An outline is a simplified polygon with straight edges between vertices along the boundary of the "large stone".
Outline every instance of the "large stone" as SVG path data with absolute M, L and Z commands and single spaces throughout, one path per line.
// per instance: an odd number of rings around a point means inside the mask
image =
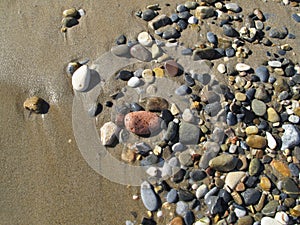
M 270 217 L 263 217 L 261 220 L 261 225 L 283 225 L 275 219 Z
M 281 136 L 282 143 L 281 150 L 290 149 L 291 149 L 296 146 L 300 144 L 300 133 L 299 129 L 295 126 L 290 124 L 284 124 L 282 127 L 285 131 L 282 137 Z
M 192 144 L 196 144 L 199 142 L 200 132 L 201 134 L 200 128 L 195 125 L 189 123 L 183 122 L 180 123 L 179 132 L 179 141 L 183 144 L 187 144 L 187 145 Z
M 87 90 L 88 86 L 89 88 L 90 78 L 91 80 L 90 70 L 87 65 L 83 65 L 77 69 L 74 73 L 72 77 L 72 83 L 73 89 L 77 91 L 82 91 L 80 92 Z
M 137 44 L 132 47 L 131 46 L 130 52 L 131 56 L 141 61 L 145 62 L 149 62 L 152 58 L 152 53 L 140 44 Z
M 171 19 L 167 16 L 163 14 L 161 15 L 160 15 L 156 17 L 151 21 L 148 24 L 150 28 L 155 30 L 172 23 Z
M 247 137 L 246 142 L 249 147 L 255 148 L 262 149 L 266 146 L 267 142 L 265 138 L 261 136 L 257 135 L 251 135 Z
M 259 200 L 261 195 L 261 192 L 255 189 L 251 188 L 248 189 L 241 194 L 244 200 L 245 205 L 253 205 L 257 203 L 258 203 Z
M 237 158 L 232 155 L 228 154 L 223 154 L 219 156 L 210 160 L 209 162 L 209 166 L 213 169 L 222 172 L 228 172 L 233 170 L 236 166 L 238 160 L 237 159 Z
M 215 15 L 215 11 L 214 8 L 206 6 L 198 6 L 195 11 L 195 17 L 199 19 L 203 19 L 211 17 Z
M 149 211 L 153 211 L 157 210 L 159 206 L 159 202 L 158 197 L 154 191 L 151 185 L 151 184 L 146 181 L 144 181 L 141 185 L 141 195 L 142 201 L 144 205 Z
M 211 60 L 218 59 L 222 57 L 223 57 L 223 55 L 215 49 L 213 48 L 206 48 L 204 49 L 197 49 L 193 51 L 192 59 L 195 60 L 206 59 Z
M 116 124 L 115 124 L 112 122 L 106 122 L 100 129 L 100 137 L 102 145 L 107 146 L 114 146 L 118 140 L 117 137 L 118 137 L 119 129 Z
M 274 171 L 274 175 L 278 176 L 289 177 L 291 176 L 291 173 L 289 168 L 288 165 L 287 165 L 283 162 L 279 160 L 273 159 L 271 163 L 270 164 L 272 167 Z
M 262 101 L 255 99 L 254 99 L 251 104 L 251 107 L 254 113 L 258 116 L 263 116 L 266 112 L 266 108 L 267 110 L 265 103 Z
M 144 111 L 139 111 L 137 112 L 132 112 L 127 114 L 124 119 L 125 126 L 127 130 L 137 135 L 144 136 L 148 136 L 157 134 L 160 131 L 161 127 L 161 120 L 155 113 Z

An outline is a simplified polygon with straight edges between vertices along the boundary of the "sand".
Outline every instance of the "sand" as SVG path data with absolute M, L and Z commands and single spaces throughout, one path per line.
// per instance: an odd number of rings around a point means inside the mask
M 73 93 L 70 82 L 65 73 L 66 64 L 74 59 L 89 58 L 93 61 L 110 49 L 115 38 L 121 34 L 125 34 L 130 39 L 136 37 L 137 33 L 146 28 L 146 23 L 141 21 L 134 16 L 134 12 L 149 4 L 157 3 L 157 1 L 127 1 L 123 0 L 99 1 L 37 1 L 33 0 L 23 1 L 0 1 L 0 41 L 0 62 L 1 66 L 0 79 L 0 151 L 0 170 L 1 174 L 0 195 L 0 220 L 2 224 L 124 224 L 126 219 L 135 220 L 131 212 L 138 212 L 138 223 L 141 217 L 147 214 L 141 202 L 132 200 L 132 194 L 138 194 L 138 187 L 130 188 L 123 185 L 111 182 L 101 176 L 92 169 L 83 158 L 77 146 L 72 129 L 72 113 Z M 265 6 L 261 1 L 237 1 L 246 12 L 256 7 L 273 14 L 273 24 L 280 24 L 284 21 L 291 32 L 299 36 L 296 23 L 290 19 L 290 14 L 297 10 L 282 6 L 270 0 Z M 83 8 L 87 15 L 80 19 L 79 24 L 68 31 L 66 35 L 60 32 L 61 11 L 70 7 Z M 43 116 L 30 114 L 22 108 L 24 99 L 33 95 L 37 95 L 45 99 L 50 105 L 49 113 Z M 297 53 L 299 49 L 299 39 L 279 41 L 279 43 L 292 43 L 293 51 Z M 261 62 L 264 57 L 258 52 L 254 52 L 250 59 L 254 62 Z M 159 4 L 171 3 L 170 10 L 175 8 L 175 1 L 163 1 Z M 289 57 L 297 62 L 297 55 Z

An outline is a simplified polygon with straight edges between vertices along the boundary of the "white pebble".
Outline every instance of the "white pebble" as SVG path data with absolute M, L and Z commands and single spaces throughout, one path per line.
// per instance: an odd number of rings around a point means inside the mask
M 151 45 L 153 41 L 152 37 L 151 36 L 148 32 L 141 32 L 138 36 L 137 38 L 139 43 L 142 45 L 147 46 L 151 46 Z
M 275 149 L 277 145 L 276 141 L 272 134 L 268 132 L 266 132 L 266 135 L 268 146 L 270 149 Z
M 127 85 L 130 87 L 135 88 L 139 86 L 141 81 L 140 80 L 138 77 L 132 77 L 128 80 Z
M 146 172 L 148 175 L 153 177 L 157 175 L 157 168 L 155 167 L 149 167 L 146 171 Z
M 160 209 L 157 213 L 157 216 L 158 218 L 163 216 L 163 213 Z
M 78 12 L 81 17 L 85 15 L 85 11 L 83 9 L 79 9 Z
M 222 63 L 218 65 L 217 69 L 220 73 L 224 74 L 226 72 L 226 68 L 224 64 L 222 64 Z
M 280 68 L 282 65 L 283 64 L 279 61 L 268 61 L 268 65 L 275 68 Z
M 88 88 L 90 81 L 91 74 L 90 76 L 90 71 L 87 65 L 83 65 L 75 71 L 72 77 L 72 85 L 74 90 L 79 91 L 84 91 Z
M 243 71 L 247 71 L 251 69 L 252 68 L 248 65 L 243 63 L 237 63 L 236 66 L 236 70 L 240 72 Z
M 287 225 L 289 221 L 289 217 L 285 212 L 281 211 L 279 212 L 277 212 L 275 216 L 275 219 L 279 222 L 284 225 Z
M 184 150 L 184 145 L 182 143 L 178 142 L 179 143 L 175 143 L 172 147 L 172 151 L 175 152 L 179 152 Z
M 188 19 L 188 23 L 191 24 L 197 24 L 198 23 L 198 19 L 194 16 L 192 16 Z
M 295 115 L 290 115 L 288 119 L 289 121 L 290 122 L 295 124 L 299 123 L 300 119 L 299 116 Z
M 133 195 L 132 198 L 134 200 L 138 200 L 139 198 L 139 196 L 137 195 Z

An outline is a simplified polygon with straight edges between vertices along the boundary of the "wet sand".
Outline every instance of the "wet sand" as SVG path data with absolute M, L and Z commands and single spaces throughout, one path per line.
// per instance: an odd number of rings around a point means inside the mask
M 0 196 L 0 220 L 2 224 L 124 224 L 126 219 L 135 220 L 130 211 L 138 212 L 138 223 L 142 216 L 146 216 L 146 211 L 141 202 L 132 200 L 132 195 L 138 193 L 138 187 L 131 188 L 111 182 L 93 171 L 83 159 L 75 141 L 72 129 L 72 114 L 73 92 L 65 72 L 65 67 L 69 61 L 79 58 L 89 58 L 93 61 L 110 49 L 114 41 L 120 34 L 124 34 L 130 39 L 134 38 L 138 33 L 146 28 L 146 23 L 141 21 L 134 16 L 134 12 L 158 1 L 149 1 L 145 2 L 137 1 L 108 1 L 63 1 L 58 2 L 48 1 L 0 1 L 0 38 L 1 42 L 0 57 L 1 68 L 0 77 L 0 126 L 1 131 L 0 140 L 0 169 L 1 173 Z M 291 21 L 290 14 L 296 10 L 271 1 L 265 5 L 260 1 L 236 1 L 247 11 L 259 6 L 263 11 L 273 13 L 274 24 L 282 24 L 284 20 L 291 33 L 300 36 L 296 22 Z M 79 24 L 68 31 L 66 37 L 60 32 L 61 12 L 70 7 L 83 8 L 87 14 L 79 20 Z M 39 115 L 31 115 L 21 107 L 25 98 L 36 94 L 50 103 L 49 113 L 43 116 Z M 299 49 L 299 39 L 291 41 L 287 39 L 279 43 L 292 43 L 293 51 L 297 53 Z M 255 51 L 251 58 L 252 62 L 261 62 L 264 58 L 261 53 Z M 171 3 L 170 9 L 175 9 L 175 1 L 159 1 L 160 4 Z M 289 57 L 297 62 L 298 55 Z

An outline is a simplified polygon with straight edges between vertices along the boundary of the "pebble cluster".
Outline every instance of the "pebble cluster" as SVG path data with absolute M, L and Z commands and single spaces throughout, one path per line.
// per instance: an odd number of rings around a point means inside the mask
M 62 14 L 63 18 L 61 22 L 61 32 L 67 32 L 67 29 L 77 25 L 79 24 L 79 21 L 78 21 L 81 17 L 85 15 L 85 11 L 82 9 L 77 10 L 76 8 L 72 8 L 64 10 Z
M 170 15 L 161 13 L 159 5 L 152 5 L 135 14 L 146 22 L 153 34 L 145 31 L 138 34 L 136 40 L 128 41 L 124 34 L 117 38 L 116 44 L 110 51 L 117 57 L 132 57 L 142 62 L 156 62 L 154 69 L 142 68 L 135 70 L 125 69 L 118 72 L 115 78 L 124 82 L 128 88 L 139 90 L 143 86 L 151 97 L 144 98 L 139 102 L 129 102 L 125 105 L 112 107 L 116 114 L 112 121 L 102 124 L 100 131 L 101 143 L 110 148 L 122 143 L 125 147 L 120 159 L 128 163 L 136 163 L 145 168 L 150 178 L 141 184 L 140 194 L 141 200 L 149 213 L 148 217 L 144 217 L 140 224 L 150 225 L 159 223 L 173 225 L 207 225 L 212 224 L 265 225 L 274 224 L 283 225 L 300 223 L 299 174 L 300 146 L 300 103 L 299 99 L 300 67 L 288 57 L 292 51 L 292 47 L 283 40 L 296 38 L 286 27 L 269 27 L 267 23 L 268 19 L 265 13 L 255 8 L 250 15 L 241 14 L 242 9 L 236 2 L 225 3 L 221 1 L 208 0 L 199 2 L 189 1 L 183 4 L 178 4 L 174 13 Z M 186 69 L 164 51 L 162 47 L 172 48 L 178 46 L 183 30 L 196 28 L 208 22 L 220 28 L 220 36 L 208 30 L 202 43 L 196 43 L 194 48 L 184 48 L 181 52 L 181 57 L 189 57 L 194 61 L 205 61 L 209 67 L 227 79 L 224 83 L 215 80 L 212 74 L 198 74 Z M 178 81 L 182 83 L 172 94 L 189 99 L 187 108 L 180 108 L 174 102 L 170 102 L 167 97 L 156 96 L 156 83 L 164 77 Z M 89 83 L 89 70 L 86 64 L 76 70 L 72 77 L 73 88 L 78 91 L 84 91 Z M 266 48 L 266 60 L 259 65 L 250 65 L 246 62 L 254 43 Z M 143 141 L 132 143 L 126 142 L 131 134 L 151 140 L 151 145 Z M 89 115 L 94 116 L 100 113 L 99 104 L 95 103 L 89 110 Z M 295 26 L 300 20 L 298 14 L 291 14 Z M 120 93 L 112 93 L 109 108 Z M 224 63 L 214 64 L 216 59 L 223 59 Z M 128 220 L 125 225 L 131 225 L 136 223 Z

